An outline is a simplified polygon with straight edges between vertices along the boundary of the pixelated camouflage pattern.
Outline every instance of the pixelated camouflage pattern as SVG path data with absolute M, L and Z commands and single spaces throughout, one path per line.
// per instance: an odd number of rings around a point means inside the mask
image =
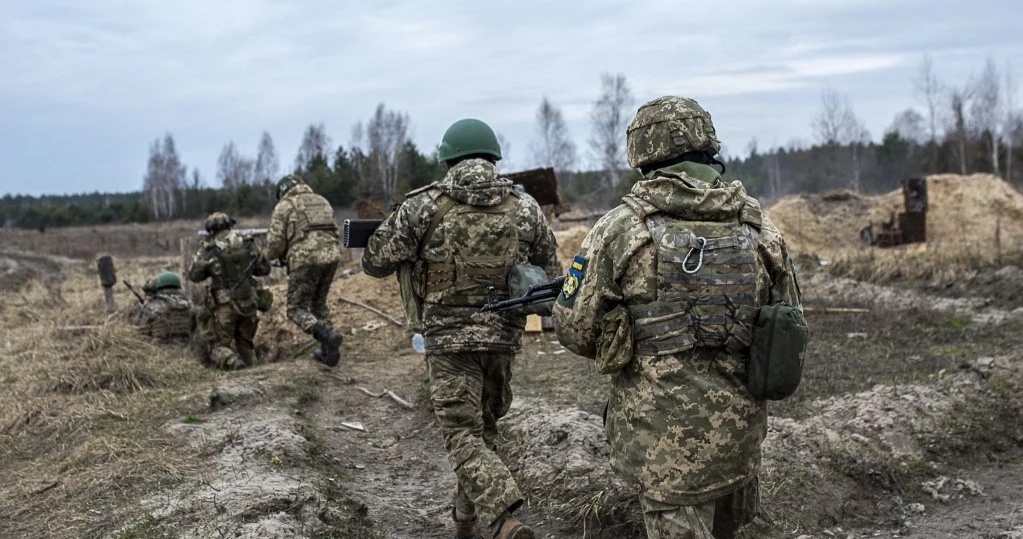
M 453 500 L 456 515 L 465 520 L 475 514 L 486 527 L 494 522 L 503 512 L 520 504 L 523 497 L 510 471 L 497 454 L 498 431 L 496 422 L 509 412 L 513 397 L 511 385 L 513 353 L 467 353 L 437 354 L 427 353 L 427 363 L 429 368 L 431 401 L 457 482 Z
M 445 237 L 445 226 L 438 226 L 429 239 L 423 237 L 438 208 L 438 200 L 444 194 L 461 203 L 485 207 L 496 207 L 510 196 L 514 197 L 518 247 L 513 264 L 528 263 L 541 267 L 549 275 L 561 274 L 555 238 L 539 205 L 528 195 L 511 196 L 512 185 L 509 180 L 499 178 L 496 167 L 490 162 L 479 159 L 469 159 L 451 168 L 443 181 L 410 193 L 405 201 L 389 216 L 369 239 L 362 258 L 362 269 L 370 276 L 381 278 L 391 275 L 401 264 L 417 262 L 422 244 L 423 258 L 429 263 L 444 263 L 449 257 Z M 425 302 L 423 316 L 423 332 L 428 352 L 517 351 L 521 349 L 521 339 L 526 316 L 499 312 L 481 312 L 478 306 L 452 306 Z
M 699 348 L 672 355 L 648 356 L 634 354 L 633 360 L 613 378 L 606 427 L 612 448 L 611 465 L 626 478 L 639 484 L 646 496 L 661 503 L 693 505 L 722 496 L 754 478 L 760 466 L 760 446 L 766 433 L 766 409 L 764 403 L 751 398 L 742 375 L 735 368 L 735 357 L 723 349 Z M 650 303 L 657 299 L 656 251 L 643 220 L 629 206 L 621 205 L 604 216 L 587 235 L 578 254 L 587 260 L 585 273 L 576 292 L 571 297 L 561 296 L 553 309 L 560 343 L 580 355 L 595 358 L 605 315 L 617 307 Z M 633 187 L 632 195 L 677 218 L 698 220 L 733 219 L 745 207 L 746 193 L 739 182 L 724 183 L 713 168 L 689 162 L 650 173 Z M 766 302 L 786 301 L 801 306 L 793 269 L 781 235 L 765 215 L 757 238 L 758 273 L 767 283 Z
M 240 235 L 231 230 L 221 230 L 203 241 L 193 257 L 188 273 L 189 280 L 196 283 L 201 283 L 209 279 L 208 292 L 215 306 L 231 304 L 241 315 L 256 312 L 258 282 L 252 277 L 242 280 L 245 270 L 254 259 L 259 259 L 253 270 L 253 276 L 264 276 L 270 273 L 270 265 L 251 238 Z
M 332 327 L 330 316 L 330 311 L 327 301 L 328 294 L 338 268 L 338 263 L 303 265 L 289 270 L 287 294 L 287 316 L 307 334 L 311 334 L 314 328 L 318 323 L 322 323 L 328 327 Z
M 738 489 L 717 499 L 695 505 L 675 505 L 654 501 L 644 496 L 640 498 L 648 539 L 735 539 L 742 525 L 752 522 L 759 508 L 759 481 L 755 479 Z
M 241 276 L 241 272 L 253 260 L 257 260 L 252 276 L 268 275 L 271 269 L 269 263 L 251 239 L 240 235 L 231 230 L 221 230 L 203 241 L 193 258 L 188 274 L 189 281 L 200 283 L 209 280 L 202 316 L 198 317 L 200 323 L 199 332 L 205 344 L 205 353 L 200 354 L 222 368 L 234 368 L 238 360 L 250 365 L 254 358 L 253 340 L 258 326 L 257 305 L 258 282 L 251 276 L 233 291 L 231 289 Z M 230 260 L 230 268 L 224 268 L 224 260 Z M 219 257 L 215 253 L 217 248 L 224 253 Z
M 254 340 L 258 327 L 259 320 L 257 314 L 242 314 L 229 305 L 219 305 L 211 308 L 200 333 L 205 340 L 208 358 L 214 366 L 224 369 L 238 368 L 238 361 L 244 362 L 244 366 L 251 366 L 255 360 L 254 347 Z
M 321 196 L 316 194 L 306 184 L 298 184 L 290 188 L 274 208 L 269 225 L 265 255 L 268 260 L 278 260 L 292 269 L 306 265 L 338 264 L 341 257 L 339 236 L 333 210 L 329 202 Z
M 140 332 L 164 343 L 179 342 L 186 342 L 190 339 L 195 327 L 195 307 L 192 301 L 179 289 L 164 288 L 158 291 L 146 300 L 144 305 L 139 306 L 137 313 L 133 313 L 132 323 L 139 327 Z
M 640 107 L 635 118 L 627 130 L 627 153 L 629 165 L 635 168 L 671 159 L 693 151 L 705 151 L 716 155 L 721 149 L 710 115 L 695 100 L 681 97 L 665 96 L 646 103 Z

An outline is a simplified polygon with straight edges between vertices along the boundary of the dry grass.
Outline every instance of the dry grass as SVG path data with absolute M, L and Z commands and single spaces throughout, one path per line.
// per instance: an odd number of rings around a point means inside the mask
M 62 284 L 31 285 L 17 292 L 0 292 L 0 347 L 0 371 L 5 389 L 0 396 L 0 468 L 7 481 L 0 490 L 0 537 L 97 537 L 120 524 L 125 501 L 198 474 L 200 464 L 165 427 L 204 410 L 205 391 L 219 373 L 199 368 L 185 348 L 160 347 L 138 336 L 118 315 L 110 319 L 101 308 L 101 295 L 92 276 L 78 270 Z M 93 330 L 65 331 L 61 326 L 86 324 L 100 326 Z M 143 272 L 144 264 L 125 273 Z
M 935 242 L 923 244 L 914 244 L 892 248 L 852 248 L 829 252 L 830 274 L 863 281 L 879 283 L 898 281 L 938 284 L 949 282 L 966 273 L 1001 267 L 1007 264 L 1020 265 L 1023 261 L 1023 247 L 1013 241 L 1011 246 L 965 242 Z

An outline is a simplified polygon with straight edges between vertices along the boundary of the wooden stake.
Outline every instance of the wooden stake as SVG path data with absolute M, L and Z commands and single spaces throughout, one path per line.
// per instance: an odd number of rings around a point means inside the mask
M 338 298 L 344 302 L 360 307 L 376 314 L 388 320 L 399 327 L 405 327 L 405 323 L 375 308 L 360 302 L 343 297 Z

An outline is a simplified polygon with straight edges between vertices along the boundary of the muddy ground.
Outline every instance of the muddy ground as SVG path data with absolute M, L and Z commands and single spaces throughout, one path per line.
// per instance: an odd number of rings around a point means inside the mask
M 264 320 L 260 336 L 266 360 L 250 370 L 226 373 L 198 368 L 185 349 L 165 349 L 140 340 L 121 324 L 123 313 L 107 318 L 90 264 L 44 263 L 25 255 L 36 272 L 16 287 L 0 287 L 0 475 L 10 479 L 0 486 L 0 537 L 109 538 L 450 538 L 449 497 L 455 483 L 425 397 L 424 357 L 411 351 L 405 330 L 340 298 L 363 302 L 400 318 L 393 285 L 357 273 L 336 282 L 332 297 L 336 325 L 347 330 L 342 366 L 329 371 L 308 360 L 311 344 L 275 312 Z M 1019 344 L 1023 321 L 1019 304 L 995 294 L 1016 277 L 1010 268 L 974 297 L 944 287 L 876 285 L 829 276 L 823 268 L 803 268 L 803 286 L 813 338 L 803 384 L 793 399 L 773 404 L 763 472 L 763 509 L 746 538 L 946 537 L 1023 538 L 1023 406 Z M 552 333 L 528 335 L 515 366 L 516 405 L 504 423 L 505 455 L 530 497 L 521 516 L 547 538 L 643 538 L 633 492 L 608 471 L 601 419 L 607 383 L 586 360 L 563 350 Z M 174 264 L 175 258 L 125 260 L 123 275 L 134 280 Z M 127 310 L 128 293 L 117 290 L 118 303 Z M 385 389 L 413 405 L 410 409 L 384 393 Z

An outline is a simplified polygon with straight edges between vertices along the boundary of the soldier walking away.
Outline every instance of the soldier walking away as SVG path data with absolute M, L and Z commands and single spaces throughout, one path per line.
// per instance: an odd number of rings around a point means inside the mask
M 137 303 L 132 313 L 131 322 L 138 327 L 140 332 L 162 343 L 184 344 L 190 341 L 196 326 L 196 311 L 192 300 L 182 291 L 180 278 L 174 272 L 163 272 L 153 281 L 147 283 L 142 287 L 147 299 L 143 302 Z
M 526 315 L 503 312 L 481 312 L 492 287 L 497 294 L 508 295 L 508 275 L 515 264 L 530 264 L 541 267 L 550 275 L 561 274 L 556 254 L 556 241 L 539 205 L 529 196 L 515 192 L 511 181 L 499 177 L 495 164 L 502 156 L 495 134 L 487 124 L 471 118 L 455 122 L 444 135 L 438 154 L 449 169 L 443 180 L 409 193 L 404 201 L 369 239 L 361 261 L 364 272 L 381 279 L 412 263 L 421 270 L 415 279 L 423 300 L 422 323 L 429 374 L 431 400 L 457 482 L 453 500 L 454 536 L 460 539 L 480 538 L 480 523 L 497 539 L 532 539 L 534 533 L 511 514 L 523 503 L 523 496 L 508 469 L 495 452 L 498 443 L 497 420 L 506 415 L 512 402 L 511 382 L 513 358 L 520 349 Z
M 306 333 L 312 335 L 321 345 L 314 353 L 314 359 L 332 367 L 337 365 L 340 359 L 340 345 L 344 337 L 333 329 L 327 298 L 341 259 L 339 236 L 332 206 L 325 198 L 317 194 L 296 175 L 288 175 L 277 182 L 277 203 L 272 214 L 265 254 L 267 260 L 278 260 L 288 270 L 287 316 Z
M 190 281 L 200 283 L 209 279 L 204 307 L 200 314 L 201 332 L 207 344 L 205 360 L 223 369 L 240 369 L 254 363 L 254 338 L 258 327 L 259 287 L 254 276 L 264 276 L 270 274 L 270 266 L 251 237 L 239 235 L 232 230 L 236 220 L 223 213 L 215 212 L 206 217 L 205 228 L 208 235 L 194 256 L 188 274 Z
M 629 164 L 644 173 L 620 205 L 603 217 L 589 233 L 575 256 L 553 313 L 560 342 L 575 353 L 595 359 L 599 372 L 613 375 L 605 425 L 611 445 L 611 463 L 616 472 L 639 487 L 648 538 L 734 539 L 740 527 L 751 521 L 759 505 L 758 473 L 767 425 L 766 403 L 749 390 L 746 359 L 757 334 L 754 325 L 761 307 L 786 301 L 794 310 L 802 308 L 795 274 L 782 236 L 740 182 L 723 182 L 723 166 L 714 156 L 721 150 L 709 114 L 692 99 L 664 96 L 640 107 L 626 134 Z

